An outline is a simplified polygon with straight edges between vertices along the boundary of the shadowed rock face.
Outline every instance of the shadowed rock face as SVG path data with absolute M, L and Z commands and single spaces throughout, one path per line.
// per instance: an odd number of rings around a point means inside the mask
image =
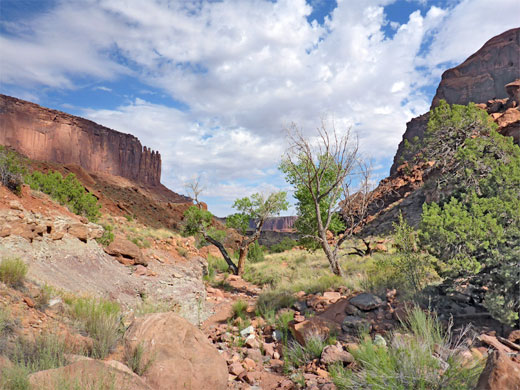
M 144 185 L 155 186 L 160 184 L 161 168 L 161 158 L 159 153 L 141 145 L 137 138 L 129 134 L 124 134 L 110 129 L 85 119 L 54 110 L 48 109 L 32 103 L 4 95 L 0 95 L 0 144 L 10 146 L 32 159 L 49 161 L 61 164 L 76 164 L 89 171 L 107 173 L 127 178 Z
M 520 71 L 520 28 L 516 28 L 507 31 L 487 41 L 483 47 L 461 64 L 444 72 L 432 104 L 432 108 L 437 106 L 440 100 L 444 99 L 450 104 L 460 104 L 464 105 L 470 102 L 481 103 L 491 99 L 498 99 L 507 97 L 504 85 L 518 78 Z
M 458 104 L 465 105 L 471 102 L 478 103 L 484 103 L 494 99 L 513 98 L 513 87 L 505 88 L 506 85 L 520 78 L 520 27 L 505 32 L 487 41 L 482 48 L 457 67 L 445 71 L 432 103 L 432 108 L 436 107 L 442 98 L 450 104 Z M 422 139 L 428 123 L 428 115 L 424 114 L 407 122 L 407 128 L 399 145 L 390 172 L 391 176 L 397 172 L 397 168 L 401 163 L 401 157 L 411 157 L 405 155 L 404 140 L 411 142 L 415 135 Z M 509 135 L 507 130 L 504 134 Z

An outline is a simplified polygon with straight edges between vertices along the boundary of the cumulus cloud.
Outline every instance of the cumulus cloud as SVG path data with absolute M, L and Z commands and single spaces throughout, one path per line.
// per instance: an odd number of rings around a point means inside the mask
M 99 82 L 116 79 L 123 75 L 134 78 L 152 89 L 112 110 L 83 110 L 86 116 L 107 126 L 137 135 L 143 143 L 160 151 L 163 157 L 163 182 L 181 192 L 182 183 L 194 175 L 201 175 L 211 183 L 212 196 L 226 199 L 249 193 L 256 188 L 282 187 L 275 169 L 283 149 L 283 127 L 295 120 L 310 135 L 324 115 L 335 120 L 338 127 L 352 127 L 359 137 L 362 152 L 377 161 L 386 161 L 394 154 L 408 120 L 428 109 L 432 97 L 423 93 L 423 87 L 437 84 L 444 64 L 461 61 L 494 35 L 515 26 L 519 5 L 516 0 L 502 0 L 499 6 L 484 0 L 464 0 L 445 9 L 431 5 L 426 12 L 414 11 L 404 23 L 392 23 L 396 33 L 389 39 L 382 29 L 387 23 L 383 8 L 393 0 L 341 1 L 322 25 L 306 20 L 320 1 L 291 0 L 209 1 L 171 1 L 84 0 L 73 2 L 60 1 L 54 9 L 18 24 L 3 24 L 9 35 L 0 36 L 2 63 L 1 82 L 10 85 L 41 86 L 66 89 L 79 88 L 78 77 L 89 77 Z M 157 91 L 167 94 L 187 108 L 182 110 L 150 102 L 150 96 Z

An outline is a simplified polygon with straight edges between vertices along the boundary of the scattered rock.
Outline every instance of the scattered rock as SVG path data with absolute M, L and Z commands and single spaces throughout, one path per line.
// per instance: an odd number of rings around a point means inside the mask
M 240 332 L 240 334 L 242 337 L 246 337 L 254 333 L 254 328 L 253 326 L 249 326 L 245 328 Z
M 337 323 L 331 321 L 323 318 L 317 317 L 312 317 L 300 323 L 291 323 L 289 326 L 291 330 L 294 337 L 300 344 L 305 345 L 306 340 L 312 337 L 320 337 L 325 340 L 329 335 L 331 331 L 339 331 L 339 327 Z
M 331 364 L 337 362 L 351 363 L 354 362 L 354 357 L 348 352 L 344 350 L 341 346 L 335 345 L 329 345 L 324 348 L 321 355 L 321 361 L 326 364 Z
M 379 307 L 383 305 L 383 301 L 377 296 L 369 293 L 362 293 L 350 299 L 350 303 L 360 309 L 365 311 L 369 311 Z
M 341 326 L 342 330 L 347 333 L 358 333 L 367 329 L 370 331 L 371 329 L 371 325 L 362 318 L 357 316 L 346 316 Z
M 105 252 L 112 256 L 117 257 L 120 262 L 126 265 L 125 263 L 129 263 L 129 265 L 138 264 L 147 265 L 147 262 L 143 258 L 140 248 L 134 243 L 117 235 L 110 245 L 104 248 Z

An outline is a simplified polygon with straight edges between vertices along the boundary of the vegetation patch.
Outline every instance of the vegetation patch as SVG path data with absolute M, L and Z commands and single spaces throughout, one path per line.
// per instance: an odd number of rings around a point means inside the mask
M 0 263 L 0 280 L 4 283 L 14 288 L 22 287 L 25 280 L 26 275 L 28 271 L 28 265 L 19 258 L 4 258 Z

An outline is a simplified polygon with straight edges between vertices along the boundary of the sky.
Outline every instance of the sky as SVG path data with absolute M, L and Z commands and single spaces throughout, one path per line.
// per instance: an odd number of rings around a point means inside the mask
M 249 0 L 0 0 L 0 92 L 95 121 L 110 128 L 137 136 L 142 144 L 160 152 L 162 157 L 162 183 L 176 192 L 186 194 L 185 184 L 198 178 L 205 188 L 202 198 L 215 215 L 229 215 L 233 200 L 256 193 L 290 189 L 277 168 L 286 146 L 285 128 L 294 123 L 311 137 L 323 118 L 341 131 L 349 129 L 357 135 L 362 156 L 372 162 L 374 183 L 387 176 L 395 152 L 410 119 L 428 110 L 443 71 L 462 62 L 493 36 L 520 25 L 520 2 L 516 0 Z

